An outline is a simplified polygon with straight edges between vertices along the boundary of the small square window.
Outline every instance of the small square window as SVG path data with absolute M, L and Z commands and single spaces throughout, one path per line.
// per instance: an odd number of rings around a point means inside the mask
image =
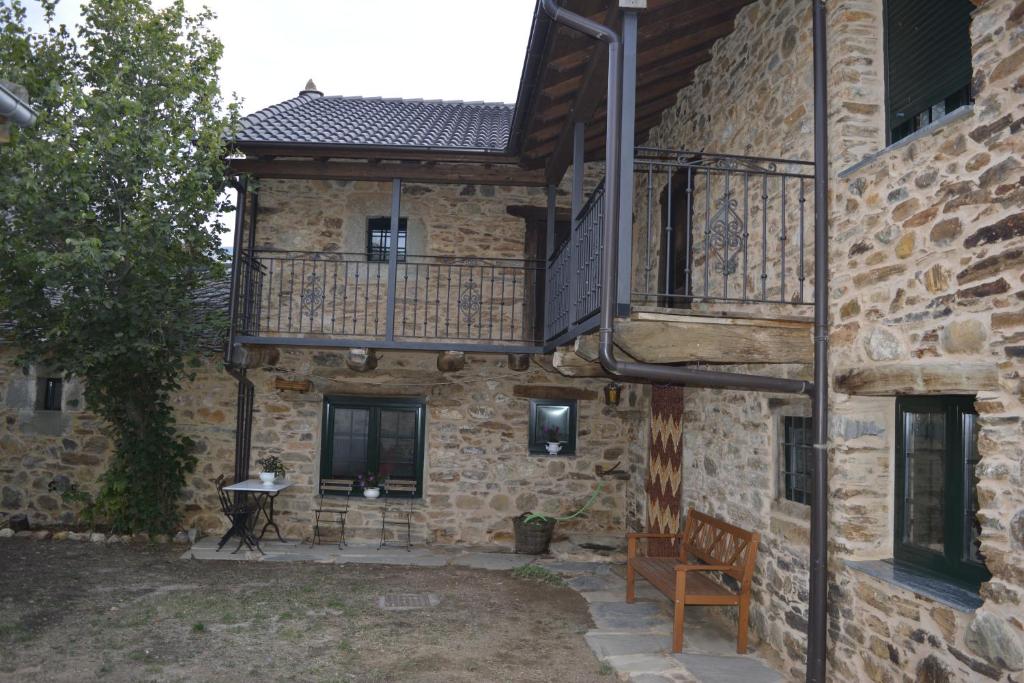
M 389 257 L 391 230 L 391 217 L 368 218 L 367 227 L 367 244 L 366 248 L 367 260 L 371 262 L 389 262 Z M 406 261 L 407 238 L 407 218 L 400 218 L 399 223 L 397 253 L 397 261 L 402 262 Z
M 780 497 L 798 503 L 811 505 L 812 420 L 808 417 L 786 416 L 783 418 L 780 448 Z
M 62 395 L 63 383 L 61 378 L 38 378 L 37 383 L 36 406 L 36 410 L 55 411 L 60 411 L 62 408 Z
M 574 455 L 576 447 L 577 415 L 577 406 L 575 400 L 559 400 L 531 399 L 529 421 L 529 453 L 534 454 L 549 454 L 545 444 L 555 440 L 563 445 L 558 455 Z

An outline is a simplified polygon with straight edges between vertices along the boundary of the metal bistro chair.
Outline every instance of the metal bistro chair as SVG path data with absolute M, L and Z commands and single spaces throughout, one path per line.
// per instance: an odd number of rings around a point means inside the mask
M 243 543 L 251 550 L 258 550 L 262 553 L 259 542 L 254 530 L 255 521 L 258 508 L 254 502 L 246 498 L 236 504 L 230 492 L 223 490 L 226 484 L 225 475 L 220 475 L 214 480 L 222 512 L 231 525 L 220 541 L 217 548 L 218 553 L 232 536 L 236 536 L 240 539 L 238 546 L 231 554 L 237 553 Z
M 343 479 L 321 479 L 319 487 L 319 501 L 315 511 L 314 532 L 311 547 L 321 542 L 320 524 L 338 524 L 340 528 L 339 549 L 347 545 L 345 538 L 346 518 L 349 509 L 354 480 L 350 478 Z M 329 519 L 329 515 L 335 515 L 336 519 Z
M 406 526 L 406 540 L 405 547 L 407 551 L 411 549 L 411 522 L 414 509 L 413 505 L 417 488 L 416 480 L 389 479 L 383 485 L 384 506 L 382 512 L 382 525 L 379 549 L 387 545 L 386 532 L 388 526 Z

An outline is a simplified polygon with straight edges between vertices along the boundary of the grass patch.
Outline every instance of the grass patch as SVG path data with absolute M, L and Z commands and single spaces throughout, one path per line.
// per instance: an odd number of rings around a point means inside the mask
M 598 674 L 604 676 L 609 676 L 614 674 L 614 668 L 606 662 L 602 662 L 599 667 Z
M 518 579 L 534 581 L 544 583 L 555 586 L 564 586 L 565 582 L 558 574 L 547 569 L 541 566 L 531 564 L 518 567 L 512 570 L 512 575 Z
M 204 632 L 206 627 L 204 623 L 200 622 L 193 623 L 191 628 L 193 632 L 198 633 Z

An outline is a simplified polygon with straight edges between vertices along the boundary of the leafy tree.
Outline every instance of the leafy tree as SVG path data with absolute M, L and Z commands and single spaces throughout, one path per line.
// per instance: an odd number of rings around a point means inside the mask
M 0 78 L 25 85 L 40 116 L 35 127 L 12 130 L 12 141 L 0 150 L 0 316 L 15 323 L 14 335 L 26 361 L 41 361 L 84 380 L 86 405 L 107 422 L 116 447 L 93 508 L 118 531 L 170 532 L 179 520 L 178 501 L 187 474 L 195 468 L 194 444 L 177 433 L 170 397 L 196 362 L 197 339 L 211 321 L 198 319 L 191 304 L 195 290 L 219 272 L 218 215 L 229 208 L 221 199 L 226 182 L 221 136 L 235 124 L 236 105 L 220 97 L 217 69 L 223 46 L 209 30 L 210 12 L 188 15 L 181 0 L 158 12 L 145 0 L 92 0 L 83 6 L 83 19 L 75 36 L 54 21 L 54 0 L 42 0 L 48 28 L 40 32 L 30 30 L 21 0 L 0 0 Z

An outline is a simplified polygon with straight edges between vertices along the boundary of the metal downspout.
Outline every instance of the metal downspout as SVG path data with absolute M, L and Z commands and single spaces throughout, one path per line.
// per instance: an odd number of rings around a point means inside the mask
M 812 496 L 810 589 L 809 597 L 807 681 L 825 683 L 825 657 L 827 630 L 827 511 L 825 506 L 827 487 L 827 377 L 828 286 L 827 174 L 828 170 L 825 20 L 823 0 L 814 0 L 815 172 L 815 305 L 814 338 L 815 349 L 814 382 L 621 361 L 615 358 L 613 340 L 616 297 L 616 275 L 618 224 L 618 189 L 620 185 L 619 143 L 621 110 L 619 38 L 610 28 L 558 7 L 555 0 L 542 0 L 542 6 L 554 20 L 607 43 L 609 47 L 606 152 L 606 206 L 601 269 L 602 278 L 599 356 L 602 366 L 612 374 L 661 382 L 703 387 L 808 394 L 813 400 L 815 442 L 814 449 L 814 479 Z
M 602 366 L 611 374 L 660 382 L 712 388 L 744 389 L 783 393 L 812 393 L 813 385 L 806 381 L 651 364 L 620 361 L 614 356 L 613 343 L 616 291 L 617 242 L 619 229 L 618 200 L 621 181 L 620 154 L 621 80 L 620 41 L 617 34 L 608 27 L 559 7 L 554 0 L 542 0 L 542 6 L 554 20 L 608 44 L 609 73 L 608 78 L 606 141 L 606 205 L 601 268 L 601 314 L 599 356 Z
M 824 0 L 813 0 L 814 145 L 815 179 L 815 255 L 814 359 L 813 426 L 814 431 L 812 497 L 810 533 L 810 551 L 807 682 L 824 683 L 826 679 L 827 629 L 827 573 L 828 401 L 828 179 L 829 165 L 828 142 L 826 10 Z
M 224 356 L 224 363 L 230 369 L 233 365 L 233 359 L 238 311 L 238 289 L 240 280 L 239 267 L 246 204 L 248 180 L 244 178 L 239 182 L 234 184 L 237 192 L 234 238 L 233 245 L 230 292 L 229 301 L 229 325 L 228 338 Z

